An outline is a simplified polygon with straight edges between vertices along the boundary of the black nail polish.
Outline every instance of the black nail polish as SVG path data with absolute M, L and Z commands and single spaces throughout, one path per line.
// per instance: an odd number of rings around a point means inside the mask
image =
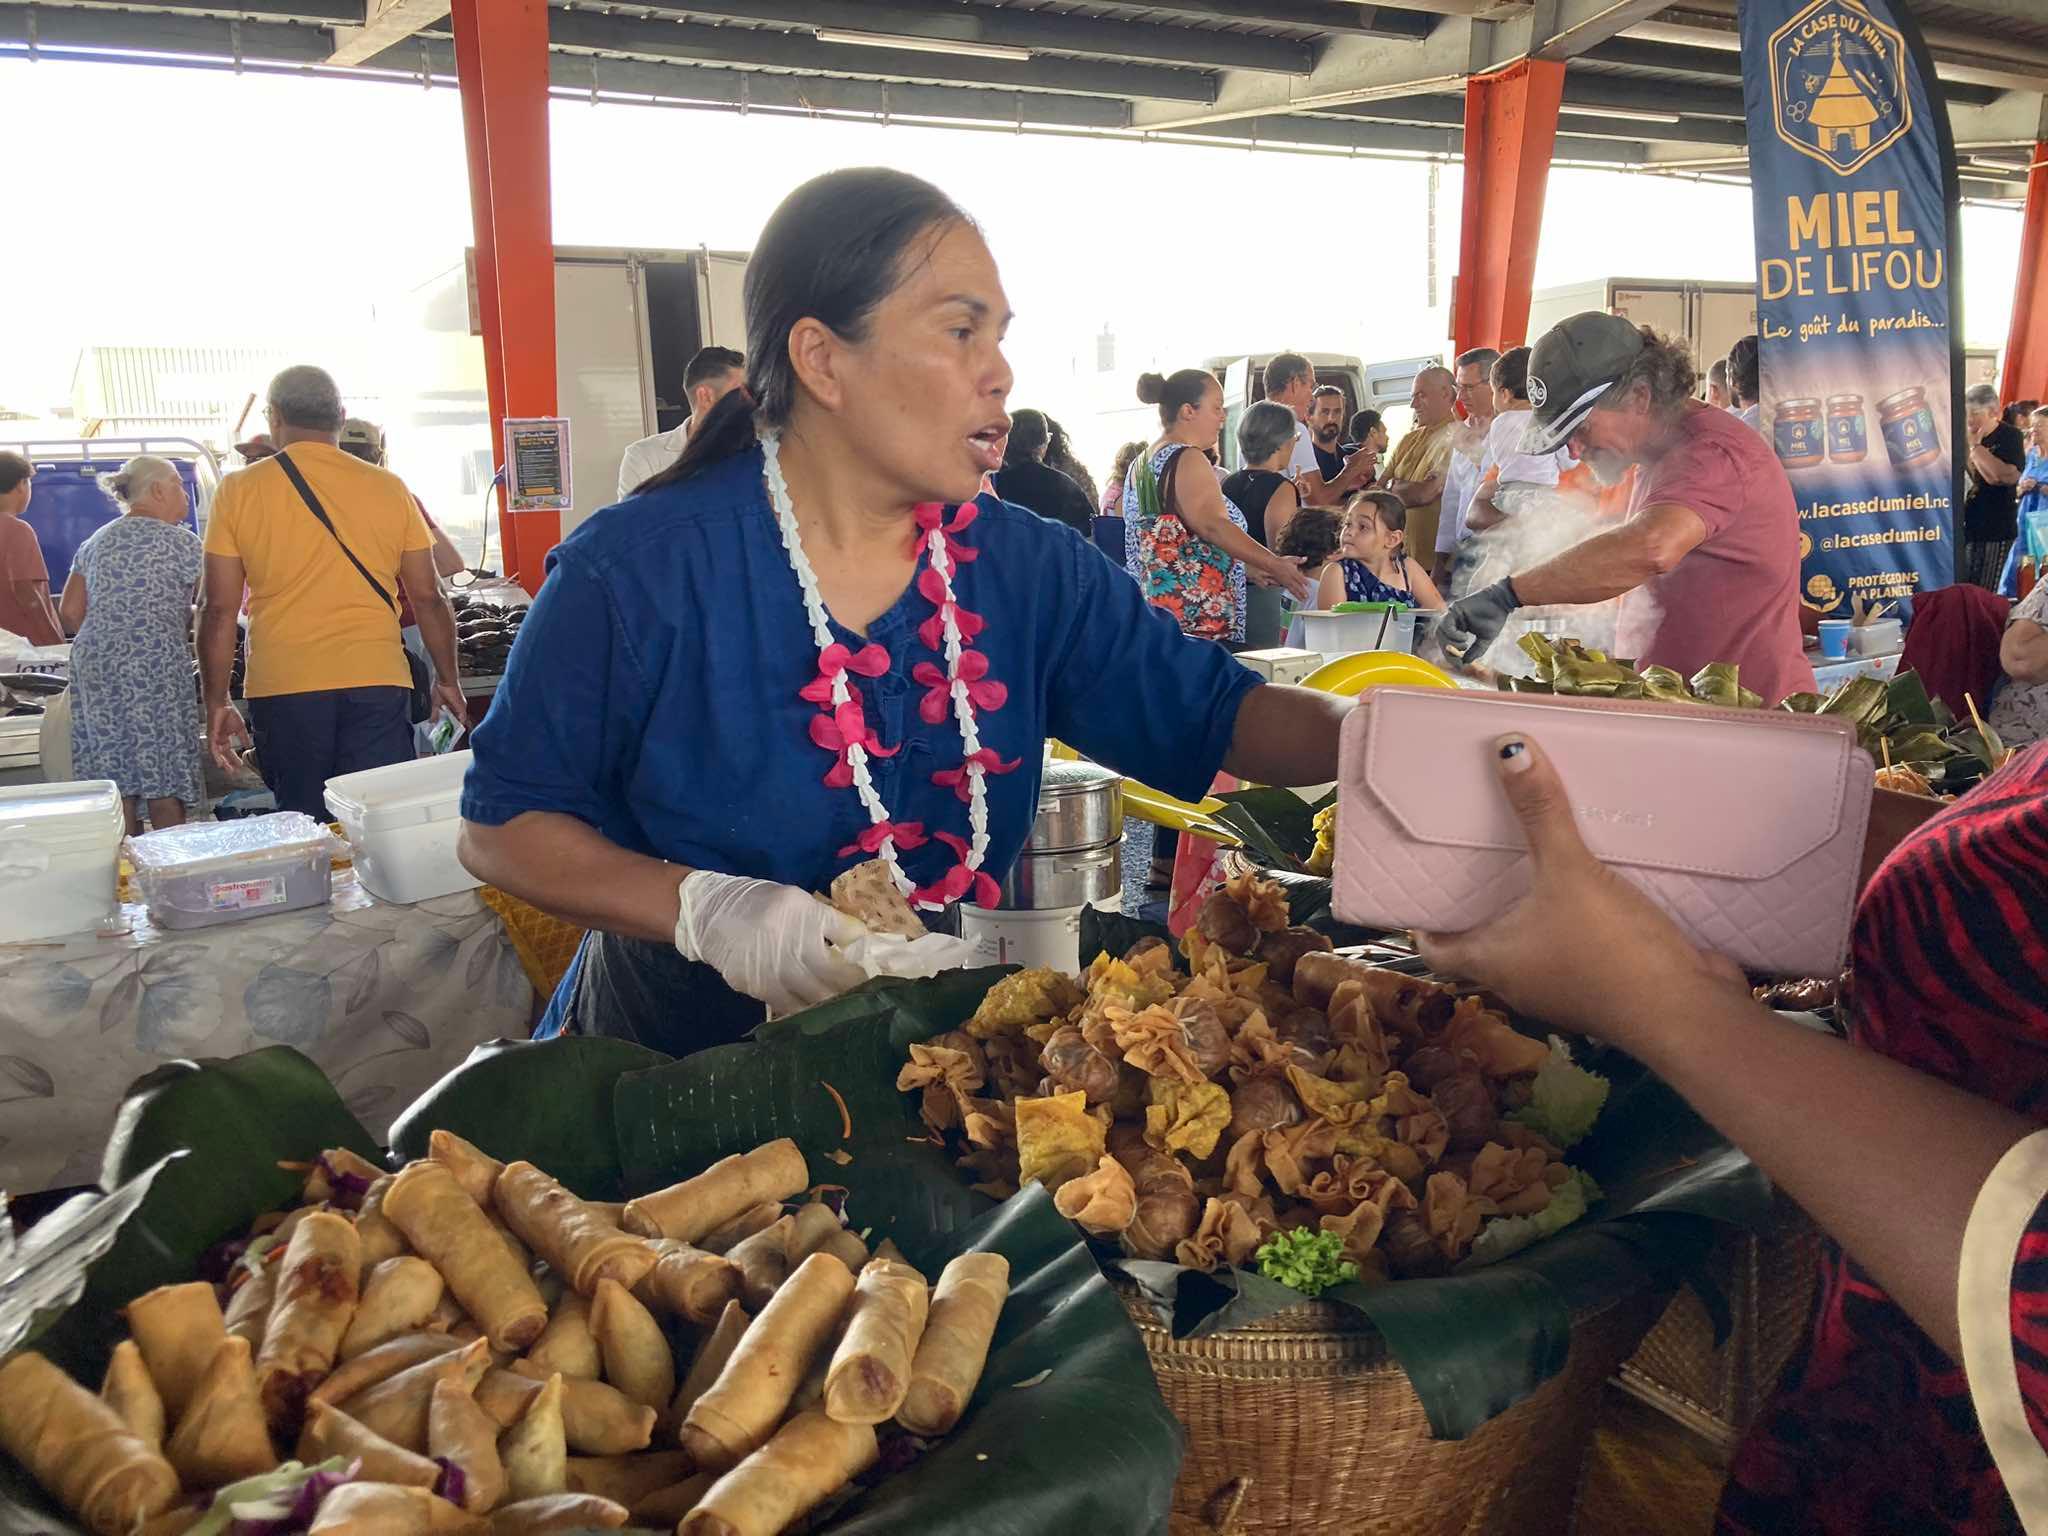
M 1499 747 L 1499 755 L 1502 760 L 1508 760 L 1520 755 L 1526 751 L 1526 744 L 1519 741 L 1511 741 Z

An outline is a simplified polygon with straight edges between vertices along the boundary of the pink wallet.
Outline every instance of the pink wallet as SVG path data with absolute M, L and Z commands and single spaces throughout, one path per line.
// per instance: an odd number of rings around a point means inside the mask
M 1458 933 L 1484 923 L 1524 895 L 1531 884 L 1526 842 L 1497 782 L 1498 737 L 1523 732 L 1549 755 L 1567 787 L 1583 835 L 1596 856 L 1637 885 L 1701 947 L 1722 953 L 1754 973 L 1782 977 L 1829 977 L 1843 969 L 1874 785 L 1874 766 L 1848 722 L 1832 718 L 1631 701 L 1382 686 L 1343 724 L 1333 906 L 1339 919 L 1362 926 Z

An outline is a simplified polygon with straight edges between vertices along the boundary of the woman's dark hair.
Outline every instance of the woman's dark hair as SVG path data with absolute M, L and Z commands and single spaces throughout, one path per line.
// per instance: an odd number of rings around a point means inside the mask
M 862 341 L 875 311 L 950 225 L 972 222 L 953 200 L 932 184 L 891 168 L 842 169 L 815 178 L 789 193 L 767 222 L 750 258 L 744 284 L 748 368 L 745 389 L 729 392 L 694 431 L 676 464 L 648 479 L 637 490 L 682 483 L 712 465 L 753 448 L 760 429 L 784 426 L 793 414 L 799 387 L 787 344 L 796 324 L 807 318 L 819 321 L 845 340 Z
M 1005 465 L 1037 460 L 1051 440 L 1047 417 L 1041 412 L 1026 408 L 1011 413 L 1011 424 L 1004 457 Z
M 1527 346 L 1519 346 L 1502 353 L 1493 364 L 1490 374 L 1490 383 L 1496 388 L 1505 388 L 1516 400 L 1526 400 L 1528 370 L 1532 349 Z
M 1370 507 L 1381 524 L 1390 531 L 1405 534 L 1408 519 L 1406 505 L 1399 497 L 1390 492 L 1379 490 L 1367 490 L 1355 494 L 1346 504 L 1346 516 L 1362 507 Z
M 1311 569 L 1325 563 L 1336 555 L 1342 543 L 1342 521 L 1335 512 L 1325 508 L 1304 508 L 1296 513 L 1282 531 L 1274 552 L 1284 557 L 1299 558 Z
M 1348 432 L 1351 441 L 1362 443 L 1367 435 L 1383 421 L 1380 411 L 1368 408 L 1356 412 L 1350 420 Z
M 1199 405 L 1211 388 L 1220 388 L 1213 374 L 1204 368 L 1182 369 L 1168 377 L 1155 373 L 1142 373 L 1137 382 L 1137 398 L 1143 403 L 1158 406 L 1162 427 L 1170 431 L 1175 426 L 1183 409 Z

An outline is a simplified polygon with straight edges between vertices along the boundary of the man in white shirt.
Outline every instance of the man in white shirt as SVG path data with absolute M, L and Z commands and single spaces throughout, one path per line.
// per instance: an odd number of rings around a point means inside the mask
M 685 396 L 691 413 L 680 426 L 668 432 L 655 434 L 630 444 L 622 457 L 618 483 L 618 501 L 626 500 L 649 478 L 674 464 L 682 455 L 694 423 L 703 418 L 718 401 L 745 382 L 745 360 L 743 354 L 727 347 L 711 346 L 697 351 L 685 369 Z
M 1287 407 L 1295 413 L 1297 424 L 1296 440 L 1284 472 L 1297 483 L 1306 475 L 1318 472 L 1319 467 L 1315 452 L 1315 438 L 1307 420 L 1317 380 L 1312 365 L 1300 354 L 1283 353 L 1275 356 L 1267 363 L 1264 376 L 1265 398 Z
M 1434 579 L 1440 590 L 1447 586 L 1454 565 L 1456 552 L 1466 535 L 1466 511 L 1479 484 L 1482 459 L 1495 415 L 1494 394 L 1489 373 L 1500 355 L 1496 349 L 1481 346 L 1458 355 L 1454 377 L 1458 402 L 1466 413 L 1463 421 L 1453 430 L 1450 456 L 1446 464 L 1435 547 Z
M 1734 414 L 1753 429 L 1760 430 L 1760 367 L 1758 338 L 1754 334 L 1737 339 L 1727 359 L 1729 389 L 1733 400 Z

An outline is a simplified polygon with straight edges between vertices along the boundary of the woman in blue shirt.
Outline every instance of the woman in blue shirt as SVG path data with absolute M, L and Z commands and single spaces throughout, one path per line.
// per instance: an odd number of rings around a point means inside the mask
M 797 189 L 768 222 L 746 275 L 750 379 L 708 415 L 676 466 L 579 528 L 556 550 L 475 747 L 463 801 L 462 859 L 477 876 L 592 930 L 544 1024 L 637 1039 L 676 1053 L 730 1040 L 763 1018 L 831 997 L 862 979 L 836 952 L 861 926 L 812 897 L 851 865 L 880 856 L 928 917 L 963 898 L 987 903 L 1030 832 L 1046 736 L 1176 794 L 1200 796 L 1220 768 L 1273 785 L 1331 780 L 1345 700 L 1260 683 L 1217 646 L 1189 639 L 1077 533 L 976 492 L 999 461 L 1012 376 L 1000 346 L 1010 315 L 994 262 L 974 225 L 936 188 L 892 170 L 834 172 Z

